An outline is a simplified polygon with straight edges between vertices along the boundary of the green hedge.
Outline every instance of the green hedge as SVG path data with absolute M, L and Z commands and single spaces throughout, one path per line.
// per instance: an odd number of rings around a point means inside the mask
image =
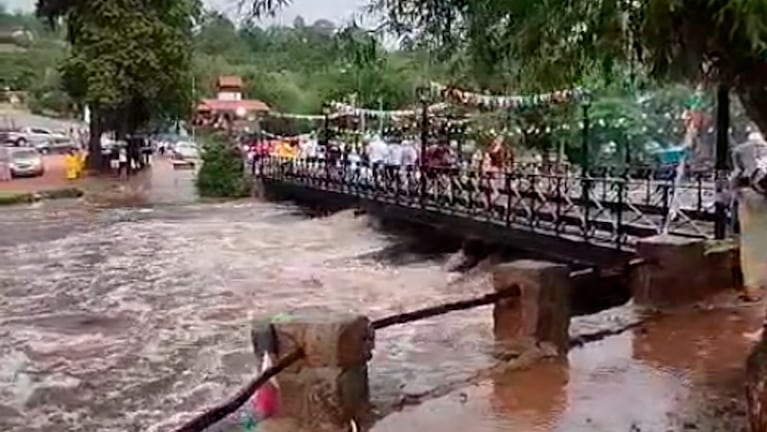
M 208 137 L 203 140 L 202 157 L 202 165 L 198 173 L 196 184 L 200 196 L 215 198 L 239 198 L 247 196 L 249 191 L 248 182 L 244 172 L 242 159 L 239 149 L 216 137 Z

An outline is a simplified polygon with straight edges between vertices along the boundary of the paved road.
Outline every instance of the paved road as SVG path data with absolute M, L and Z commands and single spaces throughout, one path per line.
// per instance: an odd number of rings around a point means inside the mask
M 43 156 L 43 163 L 45 168 L 45 172 L 43 176 L 37 177 L 15 178 L 9 181 L 0 181 L 0 191 L 5 192 L 32 192 L 78 186 L 83 180 L 70 181 L 66 179 L 64 159 L 64 155 L 57 155 L 53 154 Z

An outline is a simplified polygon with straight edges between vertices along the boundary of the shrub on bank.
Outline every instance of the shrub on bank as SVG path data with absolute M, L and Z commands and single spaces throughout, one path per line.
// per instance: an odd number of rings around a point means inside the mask
M 200 196 L 216 198 L 240 198 L 248 195 L 248 183 L 243 168 L 242 158 L 238 149 L 221 140 L 210 138 L 204 141 L 201 157 L 202 163 L 196 181 L 196 185 Z

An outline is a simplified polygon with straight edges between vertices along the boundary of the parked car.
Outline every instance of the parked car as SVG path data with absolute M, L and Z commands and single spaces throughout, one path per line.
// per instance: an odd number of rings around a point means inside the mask
M 193 160 L 199 158 L 199 151 L 197 146 L 195 143 L 186 141 L 179 141 L 174 145 L 173 150 L 173 154 L 174 158 L 182 160 Z
M 51 140 L 48 144 L 41 144 L 34 147 L 39 151 L 44 154 L 51 153 L 65 153 L 70 150 L 78 148 L 78 145 L 71 138 L 66 137 L 62 139 L 60 138 L 55 138 Z
M 45 171 L 42 155 L 37 150 L 30 148 L 12 148 L 10 153 L 11 161 L 11 174 L 15 177 L 30 177 L 42 176 Z
M 57 143 L 66 142 L 68 147 L 71 146 L 71 139 L 63 134 L 54 132 L 48 129 L 42 128 L 26 127 L 16 131 L 8 131 L 5 136 L 5 141 L 11 143 L 16 146 L 23 147 L 30 146 L 35 148 L 42 152 L 49 152 Z

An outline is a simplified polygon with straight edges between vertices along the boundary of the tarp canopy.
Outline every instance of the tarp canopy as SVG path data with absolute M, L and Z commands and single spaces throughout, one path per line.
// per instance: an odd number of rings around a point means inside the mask
M 681 146 L 668 147 L 670 148 L 659 149 L 652 152 L 651 153 L 660 163 L 665 164 L 673 164 L 680 163 L 686 154 L 689 148 Z

